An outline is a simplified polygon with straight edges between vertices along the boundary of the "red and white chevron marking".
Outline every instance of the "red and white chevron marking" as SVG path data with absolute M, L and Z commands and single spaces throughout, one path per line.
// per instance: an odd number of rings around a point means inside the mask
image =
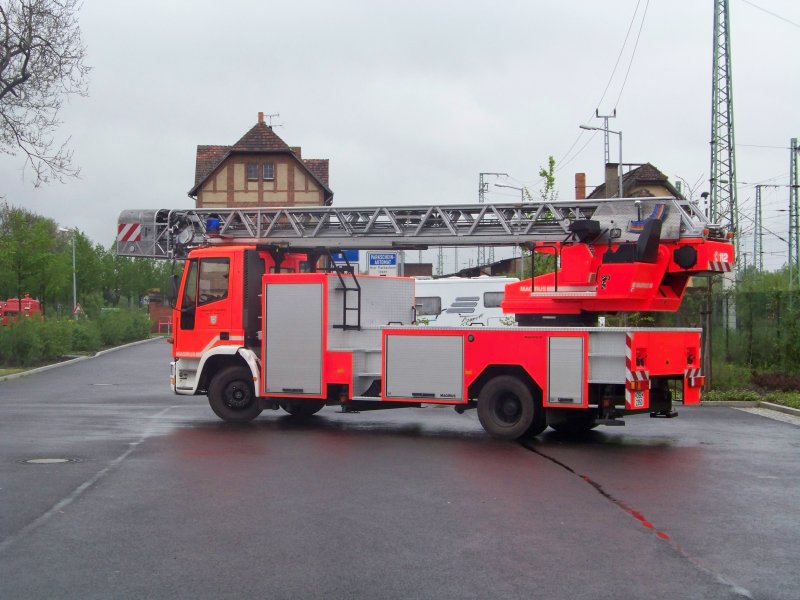
M 702 386 L 705 382 L 705 377 L 703 376 L 700 368 L 690 368 L 685 370 L 684 378 L 690 387 L 695 387 Z
M 649 371 L 643 370 L 634 370 L 634 365 L 632 347 L 632 333 L 626 334 L 626 385 L 625 394 L 626 406 L 631 409 L 640 408 L 644 408 L 650 385 Z M 633 382 L 646 382 L 643 384 L 637 385 Z
M 733 268 L 733 264 L 729 262 L 709 261 L 707 268 L 708 271 L 721 272 L 731 272 Z
M 122 242 L 134 242 L 141 241 L 142 228 L 140 223 L 120 223 L 118 226 L 118 232 L 117 241 Z

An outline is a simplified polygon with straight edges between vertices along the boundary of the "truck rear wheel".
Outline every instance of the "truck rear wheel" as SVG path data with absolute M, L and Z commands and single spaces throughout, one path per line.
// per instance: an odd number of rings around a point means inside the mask
M 289 414 L 296 417 L 307 417 L 317 413 L 325 406 L 325 401 L 321 400 L 307 400 L 288 399 L 279 401 L 279 406 Z
M 208 389 L 209 404 L 216 415 L 227 422 L 249 422 L 258 416 L 262 411 L 254 391 L 252 374 L 248 368 L 241 366 L 230 366 L 221 370 L 214 376 Z
M 544 430 L 544 414 L 540 404 L 535 401 L 530 389 L 526 384 L 517 377 L 506 375 L 502 375 L 493 378 L 484 385 L 479 394 L 477 410 L 479 419 L 483 427 L 489 434 L 498 439 L 513 440 L 528 435 L 536 435 Z

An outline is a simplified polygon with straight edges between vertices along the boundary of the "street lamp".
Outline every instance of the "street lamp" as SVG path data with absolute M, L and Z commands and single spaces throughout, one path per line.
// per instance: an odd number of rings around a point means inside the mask
M 497 184 L 496 182 L 495 186 L 498 187 L 513 189 L 517 190 L 521 192 L 521 201 L 524 202 L 525 200 L 526 194 L 529 195 L 526 188 L 522 187 L 510 186 L 511 185 Z
M 78 319 L 77 308 L 76 277 L 76 264 L 75 241 L 75 229 L 59 228 L 59 231 L 67 233 L 71 233 L 72 251 L 72 272 L 73 294 L 73 314 L 76 320 Z
M 530 196 L 526 188 L 500 184 L 495 183 L 494 186 L 499 187 L 513 189 L 517 190 L 521 192 L 521 200 L 524 204 L 526 194 Z M 521 255 L 518 264 L 518 270 L 519 278 L 522 279 L 523 273 L 523 261 Z M 514 254 L 516 258 L 516 245 L 515 247 Z
M 602 131 L 608 133 L 614 134 L 619 136 L 619 164 L 618 197 L 622 199 L 623 187 L 622 142 L 622 131 L 616 131 L 605 128 L 585 125 L 580 125 L 579 128 L 586 130 Z

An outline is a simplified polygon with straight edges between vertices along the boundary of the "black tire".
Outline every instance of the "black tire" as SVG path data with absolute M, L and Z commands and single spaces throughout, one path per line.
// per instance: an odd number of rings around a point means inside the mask
M 293 417 L 308 417 L 317 413 L 325 406 L 325 401 L 321 400 L 289 399 L 279 400 L 279 406 Z
M 499 439 L 514 440 L 527 435 L 535 435 L 543 431 L 544 414 L 540 403 L 536 402 L 528 385 L 515 376 L 503 375 L 492 379 L 485 384 L 479 393 L 477 409 L 479 419 L 484 429 L 492 436 Z
M 230 366 L 221 370 L 214 376 L 208 389 L 209 404 L 216 415 L 227 422 L 249 422 L 258 416 L 262 411 L 254 391 L 253 378 L 250 370 L 242 366 Z

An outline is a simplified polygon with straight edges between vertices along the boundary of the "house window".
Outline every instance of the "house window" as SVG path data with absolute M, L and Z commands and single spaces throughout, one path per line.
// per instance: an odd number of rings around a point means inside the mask
M 274 163 L 269 162 L 263 164 L 263 180 L 274 180 Z
M 248 181 L 257 181 L 259 178 L 259 167 L 258 163 L 246 163 L 246 172 Z

